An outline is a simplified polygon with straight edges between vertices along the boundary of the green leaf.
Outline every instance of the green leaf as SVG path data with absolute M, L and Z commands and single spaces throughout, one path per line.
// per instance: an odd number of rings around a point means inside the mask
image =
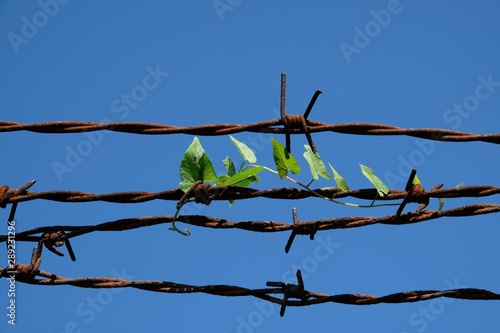
M 198 179 L 205 182 L 212 181 L 216 181 L 217 177 L 215 170 L 214 170 L 212 162 L 206 154 L 203 154 L 200 159 L 198 164 L 202 171 L 202 179 Z
M 443 198 L 439 198 L 439 206 L 438 211 L 441 211 L 444 205 L 445 201 L 445 199 Z
M 259 166 L 251 169 L 245 170 L 234 175 L 225 180 L 221 185 L 226 186 L 233 185 L 241 187 L 247 187 L 251 184 L 255 182 L 259 182 L 259 178 L 255 175 L 262 171 L 264 167 L 263 166 Z
M 219 177 L 215 183 L 215 185 L 222 185 L 226 180 L 230 178 L 230 176 L 226 175 L 223 175 L 219 176 Z
M 250 163 L 256 163 L 257 159 L 253 151 L 245 144 L 235 139 L 235 138 L 230 135 L 230 138 L 237 148 L 242 157 L 244 161 L 248 161 Z
M 332 171 L 334 179 L 336 183 L 338 188 L 345 192 L 349 192 L 350 190 L 349 186 L 347 184 L 344 180 L 342 176 L 336 171 L 330 163 L 329 164 L 329 165 Z
M 421 185 L 421 182 L 417 175 L 415 173 L 415 176 L 413 182 L 414 185 Z
M 228 175 L 221 175 L 214 184 L 220 186 L 224 184 L 224 182 L 228 180 L 231 177 Z M 235 200 L 229 200 L 231 208 L 235 201 Z
M 306 150 L 303 155 L 304 157 L 307 161 L 309 165 L 312 176 L 314 180 L 318 180 L 319 179 L 318 175 L 326 179 L 330 179 L 330 175 L 320 157 L 319 154 L 313 152 L 310 146 L 308 145 L 304 145 L 304 146 Z
M 180 176 L 182 180 L 178 187 L 185 192 L 197 181 L 200 180 L 204 182 L 211 181 L 216 181 L 217 177 L 211 161 L 206 154 L 198 138 L 195 137 L 183 156 L 180 167 Z
M 223 163 L 226 170 L 228 176 L 233 176 L 235 173 L 236 175 L 236 170 L 234 164 L 231 159 L 227 156 L 225 160 L 223 160 Z
M 280 179 L 282 179 L 286 177 L 289 171 L 295 174 L 300 173 L 301 169 L 296 160 L 286 149 L 281 143 L 272 138 L 273 154 L 274 159 L 276 166 Z
M 373 170 L 370 168 L 361 164 L 360 163 L 361 170 L 364 176 L 374 185 L 377 190 L 379 196 L 383 197 L 385 195 L 389 192 L 389 188 L 376 176 L 374 174 Z

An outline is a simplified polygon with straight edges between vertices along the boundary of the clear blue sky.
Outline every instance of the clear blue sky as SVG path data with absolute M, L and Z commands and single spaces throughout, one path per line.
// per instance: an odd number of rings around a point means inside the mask
M 496 0 L 470 2 L 409 0 L 357 1 L 281 1 L 273 2 L 230 0 L 189 2 L 118 2 L 43 0 L 36 2 L 3 1 L 0 5 L 0 67 L 1 77 L 0 119 L 29 123 L 64 120 L 149 122 L 184 126 L 211 123 L 246 123 L 275 119 L 279 108 L 280 72 L 287 73 L 287 113 L 302 113 L 316 88 L 323 91 L 309 119 L 330 123 L 373 122 L 408 127 L 433 127 L 480 133 L 499 133 L 500 84 L 499 5 Z M 192 237 L 183 237 L 167 230 L 167 225 L 117 233 L 95 233 L 72 239 L 77 261 L 44 251 L 41 269 L 67 277 L 123 275 L 127 278 L 161 280 L 192 284 L 231 284 L 260 289 L 268 280 L 292 282 L 293 272 L 301 266 L 307 289 L 330 294 L 361 293 L 380 295 L 408 290 L 474 287 L 500 292 L 497 256 L 500 250 L 498 215 L 464 218 L 451 218 L 404 226 L 376 226 L 319 233 L 314 241 L 298 235 L 289 254 L 283 252 L 289 233 L 260 234 L 243 231 L 208 230 L 191 226 Z M 320 332 L 391 332 L 395 333 L 492 331 L 498 327 L 499 302 L 438 300 L 406 304 L 363 306 L 328 304 L 288 309 L 281 319 L 278 307 L 250 297 L 228 298 L 198 294 L 173 295 L 133 290 L 107 290 L 17 285 L 17 326 L 7 325 L 8 284 L 4 278 L 0 282 L 0 331 L 9 332 L 235 332 L 315 331 Z M 1 183 L 16 188 L 35 178 L 34 191 L 64 189 L 103 193 L 133 190 L 160 191 L 178 186 L 180 158 L 193 138 L 187 135 L 149 136 L 107 132 L 50 135 L 25 132 L 1 133 L 3 161 L 0 165 Z M 358 163 L 372 167 L 391 189 L 404 189 L 410 166 L 416 168 L 425 189 L 443 181 L 446 186 L 483 184 L 500 186 L 498 171 L 498 146 L 485 143 L 440 143 L 405 137 L 368 137 L 323 133 L 312 136 L 323 159 L 332 163 L 353 189 L 371 187 L 359 170 Z M 101 203 L 66 204 L 38 200 L 19 204 L 16 220 L 18 231 L 49 225 L 87 225 L 128 217 L 174 214 L 176 202 L 158 201 L 132 205 Z M 290 202 L 259 199 L 238 202 L 231 209 L 226 202 L 215 202 L 208 206 L 187 206 L 182 213 L 216 216 L 234 220 L 272 220 L 291 222 L 291 208 L 297 207 L 299 220 L 361 215 L 378 216 L 394 214 L 395 208 L 360 209 L 343 207 L 315 199 Z M 240 157 L 228 137 L 201 137 L 202 144 L 220 173 L 227 154 L 238 162 Z M 260 164 L 273 166 L 270 136 L 245 133 L 234 136 L 254 148 Z M 305 171 L 296 178 L 307 183 L 310 178 L 302 153 L 305 137 L 293 136 L 292 149 Z M 446 200 L 445 209 L 471 203 L 499 203 L 498 197 Z M 271 174 L 263 174 L 257 188 L 292 186 Z M 19 243 L 17 261 L 28 264 L 34 243 Z M 316 186 L 334 186 L 333 181 L 321 180 Z M 7 220 L 9 209 L 2 210 L 0 219 Z M 433 200 L 428 209 L 437 209 L 437 200 Z

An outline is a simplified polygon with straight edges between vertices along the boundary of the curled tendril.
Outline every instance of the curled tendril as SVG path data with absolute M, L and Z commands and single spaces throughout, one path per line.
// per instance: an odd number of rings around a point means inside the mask
M 191 235 L 190 230 L 186 228 L 185 231 L 183 231 L 179 229 L 175 226 L 175 222 L 173 220 L 172 225 L 172 227 L 168 229 L 174 231 L 175 231 L 179 233 L 184 236 L 189 236 Z
M 186 228 L 184 232 L 176 227 L 175 222 L 177 219 L 180 211 L 183 206 L 187 203 L 193 201 L 191 200 L 186 200 L 177 210 L 172 220 L 172 227 L 168 229 L 174 231 L 175 231 L 184 236 L 190 236 L 191 234 L 190 230 Z

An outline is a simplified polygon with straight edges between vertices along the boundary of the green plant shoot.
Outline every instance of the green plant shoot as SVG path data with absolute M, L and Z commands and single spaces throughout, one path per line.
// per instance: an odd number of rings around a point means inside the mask
M 336 183 L 338 188 L 342 190 L 344 192 L 349 192 L 350 190 L 349 186 L 347 184 L 344 179 L 333 167 L 329 162 L 329 165 L 332 171 L 334 179 Z
M 361 164 L 359 164 L 362 172 L 363 174 L 375 187 L 379 196 L 382 197 L 385 195 L 389 192 L 389 188 L 375 175 L 372 169 L 368 167 Z
M 273 155 L 277 171 L 280 178 L 281 179 L 285 178 L 288 174 L 288 170 L 295 174 L 301 173 L 301 169 L 297 161 L 286 149 L 283 145 L 276 140 L 272 138 Z
M 413 180 L 413 184 L 416 185 L 420 185 L 421 187 L 421 182 L 416 173 L 415 176 Z
M 309 184 L 304 184 L 288 176 L 289 170 L 294 174 L 300 173 L 301 169 L 295 157 L 291 155 L 281 143 L 272 138 L 273 156 L 277 170 L 263 166 L 255 165 L 257 159 L 253 151 L 245 144 L 230 136 L 231 140 L 238 150 L 243 160 L 238 172 L 233 162 L 228 156 L 222 161 L 227 174 L 217 177 L 211 161 L 205 152 L 198 138 L 195 137 L 183 156 L 180 167 L 180 176 L 182 180 L 179 184 L 179 188 L 185 192 L 198 181 L 204 182 L 212 182 L 216 185 L 225 186 L 247 187 L 260 181 L 257 176 L 263 169 L 279 175 L 280 179 L 286 179 L 304 188 L 319 197 L 328 201 L 347 206 L 366 208 L 374 207 L 373 203 L 369 206 L 341 202 L 322 195 L 308 187 L 312 182 L 319 179 L 319 176 L 326 179 L 330 179 L 330 175 L 319 155 L 313 152 L 309 145 L 304 145 L 306 151 L 302 154 L 308 163 L 313 178 Z M 378 196 L 385 196 L 389 191 L 388 187 L 376 176 L 371 168 L 360 164 L 362 174 L 376 187 Z M 349 192 L 350 188 L 340 174 L 328 163 L 338 188 L 345 192 Z M 174 225 L 181 209 L 186 203 L 195 201 L 192 199 L 187 199 L 179 205 L 173 219 L 171 229 L 187 236 L 191 235 L 189 230 L 181 231 Z M 414 184 L 420 184 L 420 180 L 415 176 Z M 440 210 L 444 203 L 444 199 L 440 198 Z M 379 206 L 392 206 L 400 204 L 384 204 Z M 231 207 L 235 200 L 230 200 Z
M 185 192 L 198 180 L 205 182 L 216 181 L 217 177 L 211 161 L 206 154 L 198 138 L 195 137 L 183 156 L 180 167 L 180 176 L 182 180 L 178 187 Z
M 307 161 L 309 165 L 312 176 L 314 180 L 318 180 L 319 179 L 318 175 L 326 179 L 330 179 L 330 175 L 325 166 L 318 153 L 314 153 L 309 145 L 304 145 L 304 146 L 306 150 L 303 155 L 304 157 Z
M 243 164 L 246 160 L 250 163 L 256 163 L 257 159 L 253 151 L 245 144 L 244 143 L 237 140 L 232 136 L 230 135 L 231 140 L 237 148 L 239 152 L 243 159 Z

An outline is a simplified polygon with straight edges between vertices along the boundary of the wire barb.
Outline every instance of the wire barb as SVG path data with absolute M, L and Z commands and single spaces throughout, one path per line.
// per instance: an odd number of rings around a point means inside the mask
M 39 242 L 43 244 L 48 250 L 55 254 L 59 256 L 63 256 L 65 255 L 54 247 L 59 247 L 65 244 L 69 254 L 72 261 L 77 261 L 71 245 L 67 236 L 63 230 L 55 232 L 44 232 Z
M 307 306 L 326 303 L 335 303 L 357 305 L 371 305 L 385 303 L 391 304 L 422 301 L 442 297 L 469 300 L 500 300 L 500 294 L 488 290 L 472 288 L 465 288 L 445 290 L 422 290 L 401 292 L 382 296 L 378 296 L 363 294 L 345 294 L 329 295 L 305 290 L 301 274 L 297 272 L 298 285 L 291 284 L 287 285 L 282 282 L 268 282 L 267 286 L 272 288 L 251 289 L 237 286 L 225 285 L 210 285 L 198 286 L 165 281 L 137 280 L 133 281 L 118 278 L 104 277 L 69 278 L 36 269 L 31 271 L 29 265 L 19 265 L 19 272 L 16 277 L 16 281 L 34 285 L 52 286 L 67 285 L 82 288 L 133 288 L 143 290 L 173 294 L 196 293 L 203 293 L 217 296 L 236 297 L 242 297 L 253 296 L 269 302 L 281 305 L 280 315 L 284 315 L 285 306 Z M 0 269 L 0 277 L 6 276 L 6 269 Z M 272 296 L 274 294 L 284 294 L 283 299 Z M 31 278 L 31 272 L 40 278 Z
M 36 180 L 32 180 L 19 188 L 19 189 L 15 190 L 11 189 L 6 185 L 0 186 L 0 207 L 2 208 L 6 208 L 6 206 L 9 202 L 12 197 L 20 196 L 21 195 L 25 195 L 27 191 L 31 186 L 35 184 Z M 15 213 L 15 208 L 13 210 Z M 13 216 L 12 219 L 13 221 Z
M 281 304 L 280 315 L 282 317 L 284 316 L 288 300 L 291 298 L 295 298 L 299 299 L 304 302 L 310 297 L 310 293 L 304 289 L 304 285 L 302 275 L 300 269 L 297 269 L 296 275 L 298 283 L 297 285 L 293 284 L 286 284 L 282 282 L 273 282 L 269 281 L 265 284 L 268 286 L 278 287 L 281 288 L 283 295 L 283 299 Z
M 318 222 L 306 223 L 301 223 L 297 218 L 297 212 L 295 206 L 292 210 L 293 219 L 292 232 L 289 238 L 285 247 L 285 252 L 288 253 L 295 238 L 296 234 L 305 235 L 309 235 L 311 240 L 314 240 L 314 237 L 318 229 Z
M 261 197 L 277 199 L 301 199 L 318 195 L 333 199 L 351 196 L 356 198 L 371 200 L 377 194 L 377 189 L 363 189 L 344 192 L 334 188 L 325 188 L 305 191 L 300 189 L 282 188 L 263 190 L 230 186 L 214 186 L 197 181 L 184 193 L 178 189 L 157 192 L 128 192 L 99 194 L 71 191 L 27 192 L 36 181 L 28 182 L 17 190 L 11 189 L 6 185 L 0 187 L 0 207 L 5 209 L 8 204 L 12 204 L 8 222 L 13 224 L 18 202 L 40 199 L 67 202 L 80 202 L 101 201 L 121 203 L 138 203 L 157 199 L 166 200 L 178 200 L 175 216 L 156 216 L 122 219 L 94 225 L 76 226 L 52 226 L 40 227 L 16 233 L 14 241 L 37 241 L 29 264 L 19 264 L 13 260 L 6 269 L 0 269 L 0 277 L 14 276 L 16 281 L 36 285 L 68 285 L 84 288 L 108 288 L 129 287 L 144 290 L 168 293 L 203 293 L 221 296 L 252 296 L 281 305 L 280 316 L 284 316 L 287 306 L 305 306 L 330 302 L 358 305 L 411 302 L 443 297 L 478 300 L 500 300 L 500 294 L 488 290 L 469 288 L 439 291 L 435 290 L 410 291 L 381 296 L 354 294 L 326 295 L 305 290 L 304 283 L 300 269 L 296 271 L 297 284 L 267 281 L 266 286 L 271 288 L 253 289 L 227 285 L 212 285 L 198 286 L 162 281 L 131 281 L 117 278 L 99 277 L 87 277 L 70 279 L 40 270 L 43 246 L 58 256 L 65 255 L 55 248 L 65 245 L 72 261 L 77 260 L 68 239 L 97 231 L 116 231 L 129 230 L 164 223 L 172 223 L 172 229 L 188 237 L 189 229 L 184 233 L 175 227 L 175 221 L 208 228 L 221 229 L 240 229 L 258 232 L 278 232 L 292 230 L 284 251 L 288 253 L 296 235 L 308 235 L 312 241 L 317 231 L 361 227 L 376 224 L 400 225 L 422 222 L 443 217 L 461 217 L 500 212 L 500 205 L 483 203 L 458 207 L 447 210 L 423 210 L 428 206 L 430 198 L 481 197 L 500 193 L 500 188 L 492 186 L 473 186 L 441 190 L 442 183 L 427 191 L 419 184 L 413 184 L 417 172 L 413 168 L 404 191 L 393 190 L 378 200 L 390 200 L 403 199 L 395 215 L 378 217 L 362 216 L 353 216 L 303 222 L 298 220 L 296 208 L 292 209 L 293 223 L 258 221 L 235 222 L 224 219 L 200 215 L 178 215 L 184 204 L 191 201 L 208 205 L 214 200 L 234 200 Z M 183 127 L 159 124 L 134 122 L 103 123 L 68 121 L 25 124 L 0 120 L 0 132 L 28 131 L 39 133 L 74 133 L 106 130 L 110 131 L 150 135 L 171 134 L 182 134 L 206 136 L 226 135 L 242 132 L 286 134 L 286 150 L 291 153 L 291 134 L 304 134 L 314 154 L 318 152 L 312 138 L 312 133 L 330 132 L 359 135 L 402 135 L 438 141 L 459 142 L 478 141 L 500 144 L 500 134 L 478 134 L 435 128 L 402 128 L 390 125 L 367 123 L 328 124 L 308 119 L 317 99 L 322 92 L 318 90 L 314 93 L 303 115 L 286 114 L 286 73 L 281 73 L 280 119 L 248 124 L 211 124 Z M 416 211 L 402 214 L 407 203 L 420 203 Z M 5 242 L 9 251 L 10 235 L 0 235 L 0 242 Z M 274 294 L 284 294 L 282 298 L 275 297 Z
M 412 169 L 408 180 L 405 189 L 406 194 L 402 202 L 397 211 L 396 216 L 400 216 L 400 215 L 404 209 L 405 206 L 409 201 L 412 196 L 415 185 L 413 184 L 416 174 L 416 169 Z
M 221 218 L 199 215 L 185 215 L 178 216 L 177 221 L 196 226 L 215 229 L 238 229 L 256 232 L 263 232 L 267 233 L 291 231 L 295 230 L 296 234 L 311 234 L 317 231 L 363 227 L 376 224 L 395 225 L 399 226 L 407 224 L 419 223 L 445 217 L 464 217 L 496 213 L 500 213 L 500 204 L 476 204 L 463 206 L 441 211 L 434 210 L 406 213 L 399 216 L 393 215 L 378 217 L 360 216 L 344 217 L 307 221 L 296 225 L 284 222 L 274 221 L 252 221 L 236 222 Z M 95 225 L 77 226 L 72 225 L 66 226 L 53 226 L 39 227 L 29 230 L 16 232 L 16 241 L 24 241 L 39 242 L 41 236 L 34 236 L 40 233 L 65 230 L 67 239 L 98 231 L 123 231 L 173 222 L 173 216 L 149 216 L 144 217 L 121 219 Z M 0 243 L 8 241 L 7 235 L 0 235 Z
M 307 119 L 318 97 L 322 93 L 319 89 L 315 92 L 306 110 L 303 115 L 287 115 L 285 106 L 286 92 L 286 74 L 282 73 L 281 76 L 280 109 L 280 119 L 283 126 L 286 137 L 286 150 L 291 154 L 291 139 L 290 134 L 298 132 L 300 133 L 304 133 L 313 153 L 317 153 L 317 150 L 310 133 L 310 129 L 308 124 Z
M 101 201 L 115 203 L 141 203 L 153 200 L 166 200 L 179 201 L 185 193 L 179 188 L 157 192 L 134 191 L 99 194 L 78 191 L 56 190 L 40 192 L 15 193 L 5 200 L 4 204 L 29 201 L 39 199 L 71 203 Z M 309 198 L 317 196 L 309 191 L 297 188 L 274 188 L 262 190 L 232 186 L 212 186 L 209 197 L 213 200 L 233 200 L 250 199 L 260 197 L 275 199 L 294 200 Z M 465 186 L 458 188 L 454 187 L 441 190 L 435 187 L 429 191 L 419 194 L 419 199 L 432 198 L 482 197 L 500 194 L 500 187 L 485 185 L 477 185 L 473 186 Z M 372 201 L 377 194 L 377 190 L 372 188 L 352 190 L 348 192 L 343 192 L 334 187 L 312 189 L 314 192 L 333 199 L 352 197 L 357 199 L 368 200 Z M 383 197 L 377 197 L 379 201 L 403 200 L 407 193 L 400 190 L 391 190 Z M 215 192 L 213 197 L 211 191 Z
M 418 213 L 422 212 L 428 205 L 431 197 L 428 193 L 434 193 L 442 188 L 443 184 L 438 184 L 435 186 L 428 192 L 419 184 L 414 184 L 414 180 L 416 175 L 416 169 L 412 169 L 407 183 L 405 189 L 405 195 L 402 202 L 397 211 L 396 216 L 400 216 L 403 210 L 407 203 L 418 203 L 420 204 L 416 211 Z
M 64 121 L 29 124 L 7 121 L 0 121 L 0 132 L 28 131 L 38 133 L 79 133 L 105 130 L 117 132 L 150 135 L 164 135 L 181 134 L 205 136 L 219 136 L 244 132 L 286 134 L 286 129 L 280 127 L 283 123 L 283 119 L 278 119 L 242 125 L 244 124 L 210 124 L 182 127 L 163 124 L 136 122 L 122 122 L 106 123 L 75 121 Z M 480 134 L 435 128 L 403 128 L 386 124 L 362 123 L 329 124 L 308 119 L 310 133 L 329 132 L 356 135 L 391 136 L 407 136 L 436 141 L 455 142 L 465 142 L 478 141 L 496 144 L 500 144 L 500 133 L 490 134 Z M 302 129 L 289 134 L 303 134 Z

